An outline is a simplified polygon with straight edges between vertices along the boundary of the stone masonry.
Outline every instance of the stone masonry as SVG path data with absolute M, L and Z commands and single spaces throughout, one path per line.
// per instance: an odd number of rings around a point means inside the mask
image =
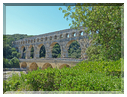
M 76 29 L 67 29 L 54 32 L 38 35 L 32 37 L 26 38 L 20 40 L 14 41 L 12 43 L 14 48 L 15 47 L 19 52 L 20 54 L 21 52 L 21 58 L 23 55 L 23 48 L 25 48 L 25 59 L 30 59 L 30 51 L 33 46 L 34 48 L 34 59 L 38 59 L 39 57 L 39 53 L 41 46 L 45 45 L 44 46 L 46 51 L 46 56 L 44 57 L 48 58 L 52 58 L 52 51 L 53 47 L 57 42 L 60 46 L 61 50 L 61 58 L 67 58 L 68 56 L 68 52 L 69 46 L 73 41 L 77 41 L 80 45 L 81 49 L 81 58 L 86 58 L 86 54 L 85 52 L 88 47 L 90 44 L 91 40 L 89 40 L 88 36 L 89 35 L 85 33 L 85 31 L 86 29 L 87 31 L 87 27 L 85 30 L 83 28 L 78 29 L 80 30 Z

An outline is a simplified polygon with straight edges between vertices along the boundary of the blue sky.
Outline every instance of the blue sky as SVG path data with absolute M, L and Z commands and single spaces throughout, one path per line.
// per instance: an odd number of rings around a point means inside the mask
M 64 15 L 58 8 L 62 6 L 6 6 L 6 34 L 22 34 L 33 35 L 37 35 L 52 32 L 67 29 L 69 28 L 69 23 L 71 23 L 71 21 L 69 20 L 67 21 L 64 17 L 63 19 Z M 61 7 L 64 9 L 66 9 L 66 7 L 64 6 Z

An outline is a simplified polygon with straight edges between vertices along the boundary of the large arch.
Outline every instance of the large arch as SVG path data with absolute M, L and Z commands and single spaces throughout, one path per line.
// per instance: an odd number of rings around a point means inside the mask
M 39 58 L 45 58 L 46 56 L 46 49 L 44 45 L 43 44 L 39 44 L 38 46 L 39 50 Z
M 30 58 L 34 58 L 34 49 L 33 45 L 30 45 L 28 49 L 29 49 L 30 53 Z
M 21 49 L 21 58 L 25 59 L 26 54 L 26 50 L 25 46 L 22 46 Z
M 61 48 L 59 43 L 58 42 L 54 42 L 50 45 L 50 49 L 52 54 L 52 58 L 60 58 L 61 56 Z
M 81 48 L 80 43 L 76 40 L 72 40 L 68 42 L 66 46 L 68 54 L 68 58 L 81 58 Z

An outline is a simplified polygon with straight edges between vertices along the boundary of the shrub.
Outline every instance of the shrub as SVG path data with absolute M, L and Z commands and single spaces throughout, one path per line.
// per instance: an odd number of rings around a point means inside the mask
M 61 69 L 65 67 L 71 67 L 67 64 L 64 64 L 60 66 L 59 69 Z
M 117 71 L 122 70 L 121 67 L 119 67 L 121 63 L 121 59 L 117 61 L 95 61 L 93 62 L 89 61 L 85 61 L 81 62 L 74 67 L 70 68 L 57 69 L 55 68 L 52 69 L 48 68 L 44 70 L 40 70 L 39 68 L 35 71 L 30 72 L 29 71 L 27 75 L 21 73 L 21 77 L 20 77 L 16 75 L 11 78 L 7 81 L 6 88 L 5 87 L 5 82 L 4 85 L 4 91 L 6 90 L 10 91 L 15 90 L 24 91 L 22 90 L 29 91 L 120 91 L 122 90 L 123 92 L 124 87 L 121 81 L 123 82 L 123 78 L 121 76 L 117 77 Z M 114 72 L 114 75 L 112 74 L 107 75 L 108 70 L 110 73 Z M 122 59 L 122 63 L 123 65 L 123 61 Z
M 49 68 L 47 67 L 53 68 L 51 64 L 49 63 L 45 63 L 42 68 L 42 70 Z
M 26 68 L 27 67 L 27 63 L 26 62 L 22 62 L 21 64 L 21 68 Z
M 9 63 L 10 63 L 10 67 L 13 68 L 20 68 L 19 61 L 16 57 L 15 57 L 11 59 Z
M 29 69 L 30 71 L 37 70 L 38 65 L 34 62 L 33 61 L 29 67 Z

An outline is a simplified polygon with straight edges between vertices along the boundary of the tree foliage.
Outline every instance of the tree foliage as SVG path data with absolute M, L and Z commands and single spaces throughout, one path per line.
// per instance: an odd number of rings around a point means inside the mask
M 11 59 L 9 63 L 11 68 L 20 68 L 19 64 L 19 60 L 15 57 Z
M 90 50 L 88 50 L 85 52 L 88 53 L 88 56 L 99 56 L 101 58 L 107 59 L 116 60 L 120 58 L 121 58 L 121 49 L 123 49 L 123 45 L 121 45 L 121 38 L 123 41 L 123 34 L 121 31 L 122 27 L 123 29 L 123 24 L 121 27 L 121 22 L 124 22 L 122 21 L 121 20 L 121 12 L 123 15 L 123 6 L 121 6 L 118 4 L 117 4 L 114 6 L 109 6 L 111 5 L 105 6 L 106 5 L 100 6 L 96 6 L 90 5 L 92 6 L 85 4 L 76 4 L 76 6 L 67 6 L 67 8 L 66 10 L 62 10 L 62 8 L 59 8 L 60 11 L 61 9 L 64 14 L 64 18 L 68 19 L 72 19 L 72 23 L 70 24 L 71 28 L 77 28 L 81 27 L 81 26 L 85 28 L 86 27 L 88 28 L 85 32 L 90 34 L 90 31 L 92 36 L 93 41 L 90 48 L 92 47 L 96 48 L 99 52 L 100 53 L 91 53 L 91 55 L 88 51 Z M 121 32 L 122 34 L 122 39 L 121 36 Z M 90 58 L 92 61 L 92 57 Z M 96 5 L 98 5 L 97 3 Z M 94 45 L 95 44 L 97 45 Z M 99 46 L 101 47 L 98 47 Z
M 44 58 L 45 57 L 45 53 L 46 53 L 44 45 L 40 48 L 40 58 L 43 57 Z
M 81 58 L 81 51 L 80 44 L 76 41 L 75 41 L 71 43 L 68 50 L 68 57 L 75 58 Z
M 52 53 L 52 57 L 55 58 L 61 57 L 61 52 L 60 45 L 57 43 L 56 43 L 53 48 Z

